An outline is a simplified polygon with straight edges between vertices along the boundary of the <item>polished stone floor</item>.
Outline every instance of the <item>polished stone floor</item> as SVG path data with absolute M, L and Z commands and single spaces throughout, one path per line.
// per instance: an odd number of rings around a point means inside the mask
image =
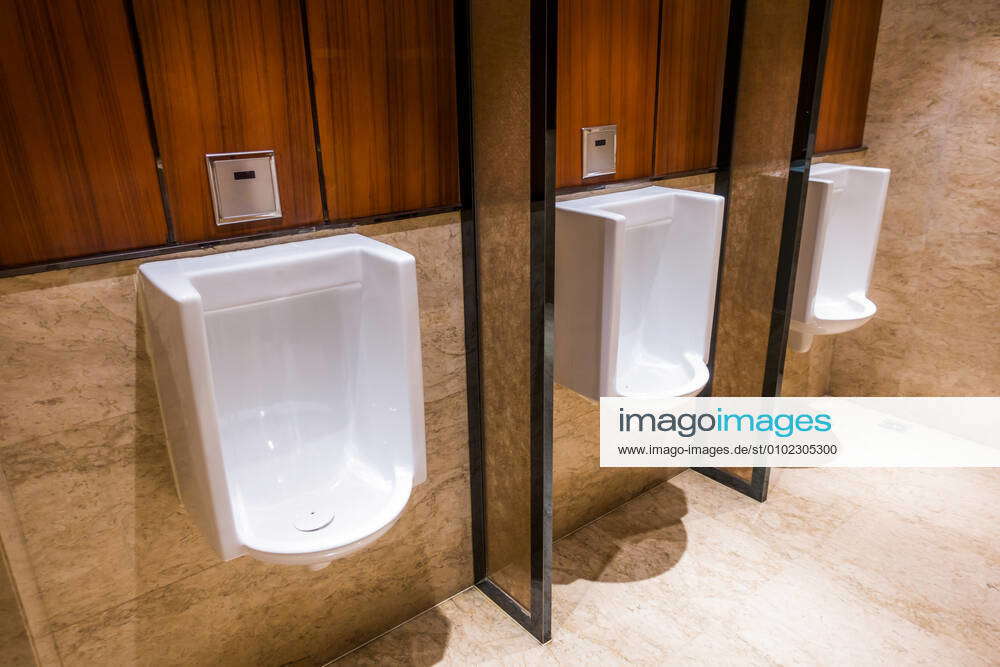
M 760 505 L 689 470 L 557 542 L 554 549 L 552 642 L 541 647 L 478 591 L 469 589 L 340 659 L 335 665 L 352 664 L 695 664 L 872 665 L 877 664 L 1000 665 L 1000 470 L 784 469 L 773 471 L 769 502 Z

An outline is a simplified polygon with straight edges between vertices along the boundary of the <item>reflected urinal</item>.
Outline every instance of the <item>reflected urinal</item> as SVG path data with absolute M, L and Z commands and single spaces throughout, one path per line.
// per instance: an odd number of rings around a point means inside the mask
M 555 381 L 585 396 L 684 396 L 697 394 L 709 380 L 707 363 L 715 303 L 724 199 L 716 195 L 652 186 L 634 190 L 562 202 L 556 206 L 555 281 Z
M 890 169 L 823 163 L 811 168 L 798 260 L 789 336 L 790 347 L 797 352 L 809 351 L 814 335 L 841 333 L 860 327 L 874 316 L 877 307 L 867 296 L 887 193 Z
M 143 264 L 138 271 L 148 339 L 175 478 L 181 499 L 205 536 L 225 561 L 246 554 L 263 561 L 319 567 L 371 543 L 387 531 L 403 511 L 414 486 L 426 478 L 422 376 L 415 266 L 412 255 L 362 236 L 354 234 L 255 249 Z

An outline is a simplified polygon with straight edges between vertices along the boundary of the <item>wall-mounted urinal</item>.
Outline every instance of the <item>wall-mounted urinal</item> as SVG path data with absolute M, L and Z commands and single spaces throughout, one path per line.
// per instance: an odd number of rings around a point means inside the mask
M 811 168 L 800 243 L 790 327 L 789 342 L 793 350 L 804 353 L 810 349 L 814 335 L 841 333 L 860 327 L 874 316 L 877 307 L 867 296 L 886 199 L 890 173 L 888 169 L 821 163 Z
M 724 201 L 720 196 L 655 186 L 562 202 L 556 206 L 555 279 L 555 381 L 591 399 L 603 396 L 684 396 L 697 394 L 710 379 L 707 364 L 714 312 Z
M 224 561 L 246 554 L 263 561 L 319 567 L 369 544 L 385 533 L 402 513 L 413 487 L 426 479 L 422 375 L 415 265 L 412 255 L 357 234 L 145 264 L 138 269 L 147 333 L 175 477 L 183 504 Z

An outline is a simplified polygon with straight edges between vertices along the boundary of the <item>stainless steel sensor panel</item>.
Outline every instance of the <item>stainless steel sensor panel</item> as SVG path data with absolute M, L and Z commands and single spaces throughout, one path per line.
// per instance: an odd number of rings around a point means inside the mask
M 617 125 L 602 125 L 582 128 L 582 168 L 583 178 L 588 178 L 616 173 L 616 141 Z
M 276 173 L 274 150 L 246 152 L 207 154 L 206 161 L 215 216 L 217 225 L 223 225 L 280 218 L 282 215 Z

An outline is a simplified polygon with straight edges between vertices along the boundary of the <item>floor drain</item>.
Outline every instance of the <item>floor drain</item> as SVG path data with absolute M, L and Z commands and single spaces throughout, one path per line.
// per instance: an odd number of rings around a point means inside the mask
M 294 527 L 298 530 L 304 532 L 310 532 L 322 529 L 330 524 L 334 518 L 334 513 L 314 510 L 302 513 L 298 516 L 293 523 Z

